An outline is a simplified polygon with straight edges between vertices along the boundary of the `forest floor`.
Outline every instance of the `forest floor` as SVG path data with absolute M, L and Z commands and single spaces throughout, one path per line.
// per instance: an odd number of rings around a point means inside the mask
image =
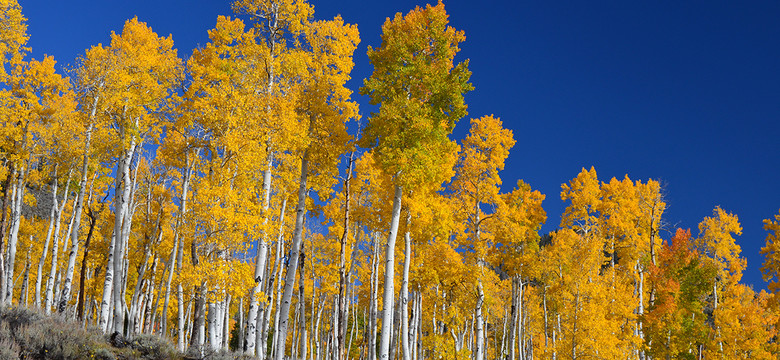
M 57 360 L 84 359 L 119 360 L 127 359 L 160 360 L 186 360 L 193 359 L 214 360 L 245 359 L 242 355 L 228 352 L 210 353 L 203 356 L 182 354 L 176 351 L 175 346 L 161 336 L 144 334 L 128 339 L 116 333 L 112 335 L 104 335 L 97 328 L 85 327 L 81 324 L 58 315 L 47 316 L 35 310 L 22 307 L 0 308 L 0 359 L 6 360 L 47 359 Z

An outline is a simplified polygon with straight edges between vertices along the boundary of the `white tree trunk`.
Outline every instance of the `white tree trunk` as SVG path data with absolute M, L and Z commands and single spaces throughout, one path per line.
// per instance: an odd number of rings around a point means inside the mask
M 219 330 L 217 324 L 217 320 L 219 316 L 218 306 L 216 302 L 209 301 L 207 307 L 208 331 L 209 346 L 212 351 L 218 351 L 220 347 L 218 334 Z
M 57 210 L 55 218 L 55 225 L 53 233 L 52 256 L 52 261 L 47 283 L 44 306 L 44 313 L 48 316 L 51 312 L 51 308 L 54 304 L 55 283 L 55 279 L 58 274 L 58 257 L 60 233 L 62 214 L 68 201 L 68 196 L 69 186 L 66 185 L 64 196 L 62 203 Z M 69 185 L 70 173 L 69 174 L 67 183 Z M 55 205 L 57 202 L 55 196 Z
M 132 163 L 137 144 L 132 137 L 129 147 L 122 154 L 123 159 L 120 163 L 122 164 L 121 170 L 121 174 L 117 174 L 115 206 L 116 208 L 114 230 L 117 239 L 114 251 L 114 278 L 112 295 L 113 301 L 113 332 L 118 332 L 126 335 L 124 326 L 126 306 L 125 299 L 126 280 L 125 267 L 125 259 L 126 247 L 128 243 L 130 229 L 132 221 L 131 209 L 133 188 L 134 188 L 134 179 L 131 173 Z
M 273 154 L 270 150 L 270 145 L 265 149 L 268 151 L 267 166 L 263 175 L 263 191 L 264 195 L 263 212 L 263 221 L 262 234 L 257 240 L 257 251 L 254 278 L 255 283 L 252 292 L 247 322 L 246 346 L 245 353 L 249 355 L 255 355 L 256 351 L 257 325 L 257 317 L 259 305 L 258 297 L 260 296 L 263 279 L 262 277 L 265 271 L 268 254 L 267 232 L 265 231 L 269 216 L 268 212 L 270 203 L 271 183 L 271 172 L 273 165 Z
M 477 301 L 475 317 L 476 327 L 476 343 L 475 360 L 485 360 L 484 354 L 485 339 L 485 335 L 484 330 L 482 309 L 484 302 L 484 294 L 482 282 L 483 281 L 479 280 L 478 287 L 478 297 Z
M 239 331 L 238 332 L 238 343 L 240 347 L 244 342 L 244 330 L 243 332 L 244 324 L 243 298 L 239 298 L 239 302 L 238 311 L 236 315 L 236 320 Z
M 266 358 L 269 327 L 272 314 L 274 315 L 274 329 L 278 328 L 279 320 L 279 315 L 278 310 L 280 306 L 281 294 L 281 276 L 283 268 L 284 236 L 284 216 L 287 202 L 286 197 L 283 201 L 280 217 L 279 231 L 276 246 L 276 254 L 275 258 L 276 272 L 274 273 L 271 265 L 268 270 L 271 275 L 266 287 L 266 291 L 268 295 L 266 304 L 268 304 L 263 310 L 263 316 L 258 317 L 258 334 L 258 338 L 256 342 L 262 351 L 258 351 L 258 358 L 262 360 Z M 278 333 L 274 332 L 272 340 L 272 352 L 274 351 Z M 274 314 L 273 309 L 274 298 L 276 301 L 276 307 L 277 311 Z M 276 282 L 276 291 L 273 287 Z
M 131 333 L 135 331 L 136 319 L 136 314 L 139 310 L 138 308 L 140 297 L 143 293 L 142 288 L 144 285 L 145 281 L 144 277 L 148 267 L 148 263 L 152 253 L 151 249 L 146 249 L 144 252 L 144 258 L 141 266 L 139 270 L 138 276 L 131 302 L 128 321 L 129 324 L 128 329 L 128 333 Z M 152 260 L 154 264 L 156 259 Z
M 13 198 L 11 205 L 11 216 L 9 237 L 7 250 L 8 256 L 6 264 L 5 275 L 4 304 L 11 304 L 13 299 L 14 275 L 14 269 L 18 238 L 18 234 L 21 220 L 21 207 L 24 197 L 25 188 L 26 168 L 24 167 L 19 171 L 17 181 L 15 182 Z M 29 168 L 29 160 L 28 165 Z
M 222 330 L 223 328 L 222 336 L 223 350 L 227 351 L 229 350 L 230 336 L 231 331 L 230 330 L 230 309 L 232 300 L 232 296 L 228 295 L 224 303 L 223 309 Z M 239 329 L 239 333 L 241 332 Z
M 368 354 L 368 360 L 376 360 L 377 321 L 378 301 L 378 283 L 379 261 L 379 234 L 378 232 L 374 234 L 374 241 L 372 252 L 371 289 L 371 295 L 369 309 L 369 331 Z
M 115 241 L 116 236 L 112 236 L 107 253 L 108 255 L 102 298 L 100 306 L 100 311 L 98 319 L 98 327 L 105 333 L 108 331 L 109 327 L 110 316 L 109 316 L 111 305 L 111 298 L 114 278 L 113 277 L 114 251 L 116 239 Z
M 300 309 L 300 345 L 299 358 L 302 360 L 306 360 L 307 348 L 306 316 L 305 291 L 305 256 L 303 250 L 299 259 L 300 262 L 299 267 L 299 300 L 298 298 Z
M 184 222 L 184 217 L 186 213 L 186 209 L 189 185 L 194 167 L 194 161 L 190 160 L 188 153 L 185 157 L 185 165 L 186 167 L 182 184 L 182 191 L 181 206 L 178 217 L 176 231 L 173 239 L 178 242 L 178 247 L 176 255 L 176 273 L 179 277 L 183 264 L 183 248 L 184 246 L 183 239 L 180 235 L 180 229 Z M 177 331 L 177 348 L 179 352 L 184 352 L 186 343 L 184 313 L 184 296 L 182 283 L 180 281 L 177 285 L 177 303 L 178 311 L 177 316 L 178 320 Z M 164 309 L 164 315 L 168 311 Z
M 84 153 L 82 165 L 82 176 L 79 185 L 80 187 L 74 210 L 74 222 L 71 231 L 71 248 L 68 261 L 68 266 L 65 275 L 65 279 L 63 283 L 63 288 L 58 307 L 58 312 L 64 312 L 67 304 L 70 300 L 73 276 L 75 271 L 75 265 L 78 252 L 79 243 L 78 239 L 82 214 L 84 200 L 86 194 L 88 166 L 89 155 L 93 125 L 91 123 L 86 130 L 86 135 Z
M 153 308 L 152 323 L 154 325 L 158 307 L 158 302 L 160 298 L 159 293 L 162 289 L 163 284 L 165 288 L 163 298 L 163 307 L 160 322 L 159 333 L 164 336 L 167 336 L 168 314 L 167 312 L 169 304 L 173 272 L 174 260 L 178 250 L 178 242 L 177 235 L 174 235 L 173 246 L 168 260 L 165 264 L 162 276 L 165 277 L 161 279 L 160 288 L 158 288 L 158 295 L 154 303 Z M 165 276 L 167 270 L 167 277 Z
M 299 254 L 303 237 L 303 228 L 306 211 L 306 207 L 308 168 L 308 148 L 304 153 L 301 163 L 301 170 L 296 211 L 296 220 L 285 279 L 284 291 L 281 300 L 279 311 L 279 327 L 276 329 L 278 336 L 276 348 L 275 360 L 283 360 L 285 353 L 285 343 L 289 320 L 289 314 L 290 306 L 298 263 Z
M 53 233 L 57 215 L 58 205 L 57 195 L 58 189 L 58 183 L 57 168 L 55 165 L 54 176 L 52 187 L 52 204 L 50 214 L 50 219 L 44 246 L 38 266 L 38 270 L 36 275 L 34 307 L 41 310 L 41 289 L 42 279 L 45 261 L 48 254 L 51 240 Z
M 401 331 L 400 333 L 403 356 L 403 360 L 411 360 L 410 351 L 409 338 L 410 334 L 409 329 L 408 299 L 409 295 L 408 289 L 409 275 L 409 270 L 411 258 L 411 244 L 410 231 L 411 213 L 407 214 L 406 227 L 406 231 L 404 235 L 405 241 L 405 246 L 402 281 L 400 298 L 401 314 Z
M 400 218 L 402 194 L 402 187 L 396 184 L 394 196 L 390 230 L 386 246 L 385 268 L 383 302 L 382 329 L 380 342 L 379 357 L 380 360 L 388 360 L 390 351 L 390 339 L 393 328 L 394 281 L 395 259 L 394 260 L 395 248 L 395 244 L 398 228 Z

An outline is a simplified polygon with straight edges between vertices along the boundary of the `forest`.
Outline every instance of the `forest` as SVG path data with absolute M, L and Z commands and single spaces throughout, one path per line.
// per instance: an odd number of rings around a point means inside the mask
M 66 317 L 107 334 L 157 334 L 172 341 L 179 351 L 200 355 L 227 348 L 257 359 L 345 360 L 690 359 L 775 359 L 780 356 L 779 331 L 780 214 L 764 221 L 767 234 L 762 271 L 770 292 L 740 283 L 746 262 L 735 239 L 743 231 L 737 216 L 717 206 L 694 230 L 671 229 L 664 215 L 667 203 L 657 180 L 599 179 L 595 168 L 584 169 L 561 187 L 560 197 L 567 205 L 555 232 L 540 233 L 548 219 L 542 203 L 546 196 L 520 180 L 499 177 L 516 139 L 496 115 L 470 117 L 468 135 L 459 141 L 452 138 L 453 127 L 468 116 L 464 95 L 473 89 L 468 60 L 456 61 L 466 34 L 450 26 L 443 2 L 390 16 L 382 27 L 381 45 L 367 49 L 373 72 L 358 90 L 347 88 L 359 39 L 358 27 L 339 18 L 319 20 L 306 0 L 235 0 L 233 16 L 217 16 L 208 42 L 183 59 L 169 37 L 157 35 L 145 22 L 133 17 L 109 41 L 86 49 L 71 68 L 60 70 L 54 58 L 30 59 L 25 17 L 17 0 L 1 0 L 0 5 L 0 162 L 0 307 L 20 306 Z M 352 93 L 366 95 L 377 109 L 363 118 Z M 500 191 L 504 180 L 516 184 L 509 192 Z

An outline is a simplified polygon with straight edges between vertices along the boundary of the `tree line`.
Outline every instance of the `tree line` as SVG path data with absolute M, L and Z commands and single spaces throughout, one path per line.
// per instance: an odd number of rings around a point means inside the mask
M 510 192 L 502 192 L 500 172 L 516 139 L 495 115 L 470 119 L 470 133 L 458 143 L 450 137 L 453 127 L 468 114 L 464 94 L 473 90 L 467 61 L 455 62 L 464 33 L 451 27 L 443 4 L 423 6 L 385 20 L 380 47 L 367 49 L 374 72 L 357 91 L 377 106 L 364 123 L 348 86 L 359 37 L 357 26 L 340 19 L 316 20 L 313 6 L 302 0 L 237 0 L 232 4 L 236 17 L 219 16 L 206 44 L 184 61 L 169 37 L 162 37 L 136 18 L 128 20 L 120 33 L 112 33 L 110 44 L 90 47 L 63 76 L 52 57 L 28 59 L 26 20 L 16 0 L 0 3 L 0 75 L 1 137 L 0 302 L 4 306 L 27 306 L 77 319 L 106 333 L 155 333 L 175 341 L 179 350 L 199 354 L 230 348 L 261 359 L 345 360 L 499 359 L 631 359 L 776 358 L 780 352 L 777 342 L 780 215 L 765 221 L 768 234 L 763 271 L 771 292 L 757 292 L 740 281 L 746 263 L 734 238 L 742 233 L 737 216 L 718 207 L 698 225 L 698 235 L 666 227 L 664 194 L 657 180 L 599 179 L 594 168 L 584 170 L 562 187 L 561 199 L 568 204 L 556 231 L 542 235 L 545 196 L 520 179 Z

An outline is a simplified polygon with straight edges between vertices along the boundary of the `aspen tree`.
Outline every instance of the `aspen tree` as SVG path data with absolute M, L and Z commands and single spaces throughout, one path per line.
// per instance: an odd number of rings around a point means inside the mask
M 609 238 L 604 236 L 599 210 L 605 203 L 595 169 L 584 170 L 568 184 L 562 185 L 561 199 L 570 201 L 562 218 L 561 225 L 564 229 L 558 231 L 553 237 L 553 246 L 550 250 L 558 255 L 558 276 L 555 280 L 555 286 L 561 291 L 556 294 L 557 300 L 561 302 L 560 313 L 564 327 L 563 332 L 564 338 L 556 344 L 556 352 L 572 358 L 594 356 L 618 357 L 628 351 L 627 342 L 623 341 L 623 326 L 626 312 L 630 313 L 630 293 L 627 283 L 619 278 L 622 273 L 618 273 L 611 255 L 612 248 L 604 246 Z M 608 271 L 601 272 L 602 265 L 608 265 Z
M 764 291 L 757 293 L 745 284 L 736 283 L 725 289 L 722 302 L 719 306 L 714 315 L 716 327 L 720 333 L 719 337 L 723 343 L 723 350 L 717 352 L 713 351 L 711 357 L 719 356 L 736 359 L 770 359 L 777 358 L 777 352 L 772 345 L 776 336 L 776 326 L 778 318 L 778 314 L 768 303 L 770 296 Z
M 451 186 L 457 203 L 456 208 L 461 209 L 460 217 L 465 223 L 465 238 L 462 242 L 470 252 L 468 261 L 477 267 L 475 322 L 476 327 L 474 356 L 476 360 L 485 360 L 485 341 L 483 307 L 485 300 L 483 280 L 487 274 L 485 268 L 492 234 L 484 234 L 484 222 L 494 215 L 485 213 L 481 207 L 495 205 L 499 200 L 499 193 L 501 182 L 498 172 L 504 168 L 504 162 L 515 142 L 511 130 L 503 128 L 501 120 L 490 115 L 477 119 L 472 119 L 470 132 L 463 141 L 455 179 Z
M 158 37 L 146 24 L 134 18 L 126 22 L 121 35 L 112 32 L 110 47 L 96 46 L 88 51 L 87 57 L 99 58 L 96 64 L 109 64 L 107 70 L 110 74 L 105 80 L 100 111 L 112 123 L 119 146 L 117 173 L 115 184 L 115 221 L 109 257 L 109 264 L 105 276 L 103 300 L 101 304 L 100 328 L 108 332 L 109 302 L 113 302 L 113 331 L 124 333 L 124 314 L 125 300 L 122 295 L 123 261 L 126 252 L 124 235 L 130 228 L 129 222 L 125 224 L 132 189 L 131 166 L 138 147 L 146 140 L 157 133 L 162 120 L 161 111 L 169 92 L 182 76 L 181 60 L 177 57 L 171 37 L 165 38 Z
M 405 16 L 398 12 L 392 20 L 388 18 L 383 25 L 382 44 L 377 50 L 369 46 L 368 55 L 374 70 L 370 78 L 366 79 L 360 93 L 369 96 L 371 104 L 380 105 L 379 113 L 372 113 L 361 141 L 361 146 L 372 148 L 382 171 L 394 176 L 393 210 L 390 224 L 385 261 L 385 277 L 381 339 L 379 351 L 381 360 L 388 360 L 393 319 L 392 310 L 394 291 L 395 242 L 399 224 L 403 189 L 411 190 L 419 184 L 441 183 L 448 174 L 442 167 L 442 160 L 457 147 L 448 138 L 457 120 L 466 115 L 466 107 L 462 94 L 472 89 L 467 61 L 454 65 L 454 58 L 459 50 L 459 43 L 465 39 L 463 33 L 448 26 L 448 17 L 441 2 L 436 6 L 414 9 Z
M 68 264 L 59 303 L 57 307 L 57 312 L 64 312 L 71 295 L 71 287 L 75 270 L 75 265 L 79 247 L 79 234 L 87 187 L 87 181 L 92 153 L 92 144 L 93 134 L 98 123 L 97 115 L 101 93 L 104 86 L 109 64 L 103 63 L 93 63 L 96 61 L 100 62 L 105 61 L 105 57 L 93 54 L 91 58 L 83 57 L 79 59 L 81 65 L 75 70 L 76 96 L 79 104 L 78 109 L 80 113 L 78 117 L 83 128 L 84 139 L 83 146 L 83 153 L 81 163 L 79 187 L 74 209 L 74 221 L 70 235 L 72 245 L 68 260 Z M 79 134 L 83 130 L 79 129 Z
M 256 110 L 265 116 L 267 136 L 264 142 L 266 152 L 265 167 L 263 174 L 263 200 L 265 212 L 262 226 L 267 226 L 269 216 L 267 212 L 271 191 L 271 174 L 275 154 L 286 148 L 285 143 L 288 139 L 295 139 L 284 135 L 295 132 L 291 114 L 293 100 L 288 98 L 289 78 L 285 73 L 284 64 L 294 60 L 297 42 L 293 40 L 301 34 L 313 12 L 313 7 L 304 0 L 236 0 L 232 6 L 235 13 L 248 14 L 253 22 L 253 26 L 257 36 L 258 50 L 253 61 L 255 65 L 255 73 L 266 75 L 257 84 L 256 90 L 261 96 L 263 101 L 258 102 L 261 107 Z M 258 301 L 267 254 L 267 231 L 258 238 L 255 272 L 255 286 L 252 291 L 252 295 L 247 322 L 246 351 L 250 355 L 255 353 L 257 327 Z
M 309 53 L 303 54 L 306 67 L 301 80 L 300 115 L 300 127 L 306 132 L 300 137 L 301 145 L 296 151 L 301 160 L 299 187 L 297 191 L 296 219 L 285 277 L 283 293 L 279 313 L 278 341 L 276 345 L 275 360 L 281 360 L 285 355 L 285 343 L 287 335 L 290 302 L 292 298 L 299 253 L 303 237 L 303 230 L 306 207 L 307 194 L 310 188 L 322 197 L 329 192 L 338 173 L 337 166 L 341 155 L 347 150 L 346 146 L 351 143 L 346 132 L 346 122 L 357 117 L 357 104 L 350 99 L 351 93 L 345 86 L 354 65 L 352 55 L 359 42 L 358 30 L 355 25 L 345 24 L 339 16 L 332 20 L 312 22 L 305 30 L 305 40 L 311 48 Z
M 546 196 L 534 190 L 522 180 L 518 180 L 515 189 L 508 193 L 500 194 L 491 221 L 486 224 L 493 237 L 494 247 L 489 255 L 489 261 L 499 274 L 503 273 L 511 279 L 511 287 L 515 296 L 510 295 L 510 307 L 508 323 L 510 327 L 506 350 L 511 359 L 515 354 L 515 343 L 523 341 L 528 332 L 516 330 L 524 330 L 522 317 L 532 305 L 531 296 L 532 292 L 524 291 L 531 287 L 532 280 L 536 280 L 537 284 L 541 282 L 541 287 L 545 288 L 547 285 L 543 280 L 548 271 L 543 269 L 543 257 L 539 252 L 539 230 L 546 219 L 546 214 L 541 205 Z M 546 342 L 548 334 L 544 332 L 543 336 Z
M 682 356 L 701 355 L 702 346 L 708 343 L 711 330 L 704 311 L 707 296 L 711 291 L 718 270 L 713 262 L 703 257 L 696 250 L 689 231 L 678 229 L 669 243 L 664 243 L 659 247 L 657 265 L 650 266 L 649 281 L 657 291 L 656 300 L 649 308 L 644 317 L 647 335 L 645 340 L 648 344 L 648 355 L 654 358 L 673 358 Z
M 7 81 L 7 77 L 14 66 L 19 65 L 29 50 L 26 46 L 28 40 L 26 18 L 22 13 L 22 9 L 17 0 L 4 0 L 0 2 L 0 21 L 3 25 L 0 29 L 0 65 L 0 77 L 3 81 Z
M 705 354 L 723 354 L 724 348 L 724 340 L 721 328 L 721 323 L 728 320 L 719 318 L 721 303 L 726 300 L 730 290 L 739 282 L 742 276 L 742 272 L 746 267 L 746 260 L 740 256 L 741 248 L 736 242 L 732 234 L 739 236 L 742 232 L 742 228 L 736 215 L 727 212 L 717 206 L 713 211 L 713 217 L 705 217 L 699 225 L 699 236 L 695 241 L 695 245 L 702 255 L 710 259 L 715 265 L 718 270 L 717 276 L 712 287 L 712 305 L 715 328 L 712 337 L 716 344 L 705 347 Z
M 765 246 L 761 248 L 761 253 L 765 258 L 761 268 L 763 279 L 769 283 L 768 288 L 772 293 L 776 293 L 780 288 L 780 214 L 776 214 L 773 218 L 763 220 L 764 228 L 768 233 L 765 242 Z
M 13 293 L 13 283 L 16 251 L 20 226 L 22 219 L 21 208 L 24 201 L 28 179 L 45 152 L 41 149 L 54 144 L 52 129 L 58 127 L 57 123 L 68 121 L 75 106 L 72 94 L 66 79 L 56 73 L 54 67 L 56 63 L 52 57 L 45 57 L 42 61 L 32 60 L 16 65 L 9 81 L 11 86 L 10 93 L 2 93 L 15 99 L 6 108 L 8 118 L 3 119 L 4 130 L 11 140 L 11 144 L 5 144 L 15 174 L 12 185 L 14 196 L 10 203 L 11 212 L 7 249 L 8 256 L 4 275 L 9 281 L 4 282 L 4 298 L 9 304 Z M 45 139 L 51 139 L 48 144 Z M 11 100 L 7 97 L 4 101 Z

